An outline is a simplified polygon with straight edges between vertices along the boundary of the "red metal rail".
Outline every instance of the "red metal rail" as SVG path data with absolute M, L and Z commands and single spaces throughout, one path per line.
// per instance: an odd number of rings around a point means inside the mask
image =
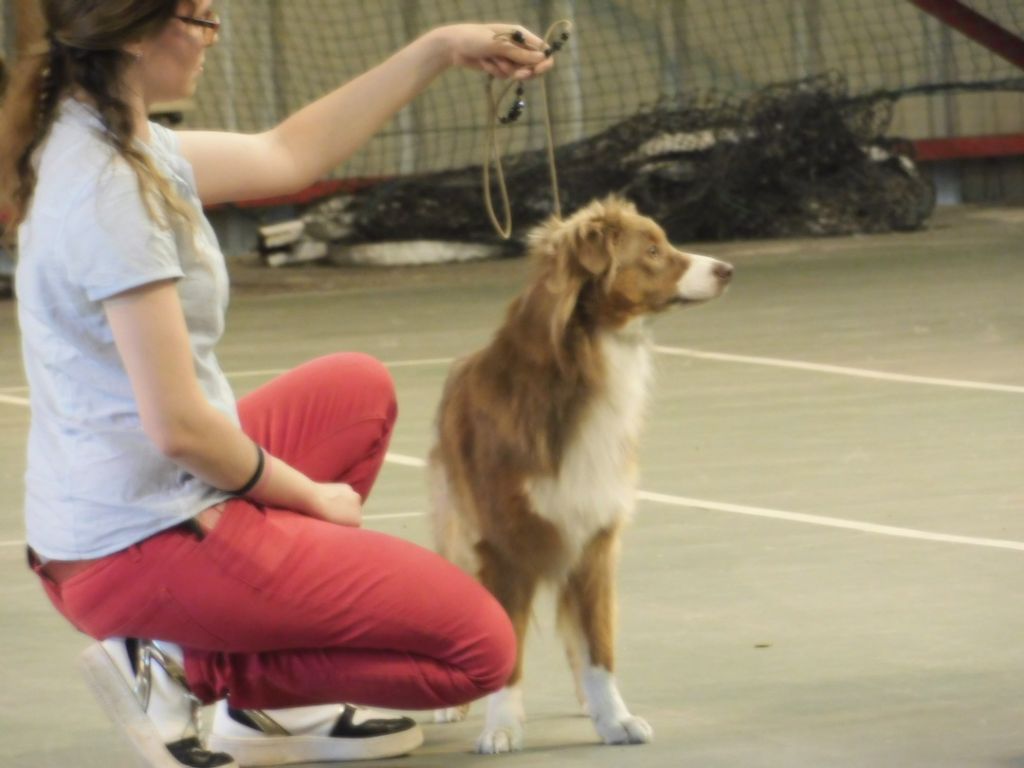
M 932 139 L 920 139 L 913 142 L 916 152 L 916 159 L 920 161 L 929 161 L 955 159 L 988 158 L 1024 156 L 1024 134 L 1005 134 L 999 135 L 936 138 Z
M 958 0 L 907 0 L 923 11 L 933 16 L 1024 71 L 1024 39 L 968 7 Z

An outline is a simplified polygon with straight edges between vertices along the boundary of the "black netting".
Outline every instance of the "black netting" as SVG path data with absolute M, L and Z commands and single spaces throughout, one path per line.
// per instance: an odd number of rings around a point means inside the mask
M 549 77 L 558 157 L 567 210 L 608 191 L 621 190 L 668 223 L 677 236 L 705 238 L 813 232 L 871 231 L 917 226 L 931 205 L 928 187 L 913 168 L 907 143 L 887 138 L 887 130 L 916 138 L 1024 131 L 1024 75 L 1015 65 L 903 0 L 432 0 L 217 0 L 224 23 L 221 43 L 209 53 L 203 87 L 183 113 L 184 127 L 264 131 L 306 103 L 369 68 L 430 27 L 465 19 L 515 19 L 539 31 L 558 18 L 572 18 L 576 33 Z M 492 238 L 481 204 L 478 175 L 488 129 L 480 75 L 456 71 L 445 75 L 332 175 L 339 178 L 385 180 L 356 199 L 330 200 L 316 221 L 322 236 L 336 239 L 395 237 L 393 222 L 402 222 L 402 237 Z M 533 85 L 524 118 L 505 134 L 515 221 L 520 230 L 550 211 L 543 155 L 545 136 Z M 1024 36 L 1024 4 L 1019 0 L 965 0 L 964 4 L 1018 36 Z M 9 55 L 13 49 L 12 3 L 0 4 L 0 34 Z
M 1015 66 L 902 0 L 422 0 L 217 0 L 225 23 L 221 43 L 208 55 L 205 78 L 192 110 L 184 113 L 186 127 L 261 131 L 339 84 L 369 68 L 430 27 L 467 19 L 514 19 L 542 32 L 554 19 L 571 18 L 577 32 L 549 78 L 555 96 L 554 117 L 559 142 L 570 142 L 592 136 L 662 103 L 685 107 L 699 94 L 715 93 L 741 100 L 767 86 L 831 72 L 842 72 L 851 95 L 1010 82 L 1023 76 Z M 452 71 L 433 85 L 336 173 L 340 177 L 376 178 L 460 168 L 483 158 L 484 114 L 480 76 Z M 1024 34 L 1024 4 L 1019 0 L 970 0 L 969 6 L 1018 35 Z M 530 108 L 509 140 L 511 152 L 542 148 L 545 140 L 539 112 Z M 948 125 L 929 117 L 896 115 L 898 127 L 911 122 L 912 135 L 942 135 L 962 128 L 979 133 L 1000 132 L 992 128 Z M 1024 100 L 997 109 L 1024 108 Z
M 665 107 L 637 114 L 591 137 L 558 147 L 556 156 L 563 213 L 568 214 L 596 197 L 615 192 L 626 196 L 664 225 L 671 237 L 680 240 L 888 231 L 918 228 L 931 212 L 934 196 L 931 184 L 916 171 L 910 143 L 887 138 L 893 102 L 890 96 L 850 97 L 844 77 L 835 74 L 770 86 L 740 100 L 708 95 L 682 106 Z M 309 214 L 312 234 L 326 239 L 355 241 L 408 239 L 493 240 L 494 232 L 483 206 L 480 166 L 388 180 L 353 196 L 345 196 L 315 207 Z M 518 237 L 553 210 L 546 153 L 537 149 L 505 158 L 505 167 Z

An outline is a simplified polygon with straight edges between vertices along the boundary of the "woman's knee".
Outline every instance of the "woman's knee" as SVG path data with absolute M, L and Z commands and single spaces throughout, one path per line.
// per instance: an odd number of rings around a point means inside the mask
M 329 355 L 322 359 L 323 370 L 329 378 L 331 386 L 349 393 L 357 392 L 365 410 L 393 425 L 397 415 L 397 398 L 394 382 L 390 372 L 384 364 L 372 356 L 357 352 L 343 352 Z
M 481 622 L 480 631 L 479 664 L 467 674 L 477 689 L 475 698 L 502 689 L 512 674 L 517 660 L 517 643 L 514 629 L 505 611 L 496 600 L 492 600 L 476 614 Z

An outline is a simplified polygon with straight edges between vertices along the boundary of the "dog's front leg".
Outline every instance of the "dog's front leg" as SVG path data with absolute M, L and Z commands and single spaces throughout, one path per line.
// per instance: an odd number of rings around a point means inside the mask
M 579 563 L 570 575 L 560 597 L 560 623 L 568 646 L 582 655 L 581 685 L 587 710 L 602 740 L 607 744 L 646 743 L 653 739 L 653 729 L 645 720 L 630 713 L 620 694 L 614 677 L 615 577 L 618 543 L 618 528 L 612 528 L 599 533 L 589 542 Z
M 517 684 L 508 686 L 490 695 L 487 700 L 487 708 L 485 728 L 477 740 L 475 750 L 481 754 L 497 754 L 522 750 L 525 718 L 521 686 Z

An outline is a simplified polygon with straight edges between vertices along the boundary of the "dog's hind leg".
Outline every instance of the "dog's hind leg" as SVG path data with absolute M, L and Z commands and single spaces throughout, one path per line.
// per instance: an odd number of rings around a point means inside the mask
M 538 575 L 517 567 L 485 543 L 480 543 L 477 548 L 481 561 L 480 580 L 500 602 L 510 617 L 515 631 L 517 643 L 517 656 L 514 669 L 504 688 L 488 696 L 485 727 L 476 743 L 476 751 L 487 755 L 522 750 L 525 717 L 521 685 L 524 643 L 538 580 Z
M 584 639 L 579 627 L 579 622 L 574 613 L 575 602 L 570 598 L 569 591 L 563 588 L 558 601 L 558 613 L 557 624 L 565 646 L 566 657 L 572 673 L 576 697 L 583 714 L 589 715 L 588 708 L 583 688 L 584 655 L 588 653 L 583 644 Z
M 653 739 L 653 731 L 646 721 L 631 714 L 623 701 L 614 678 L 615 578 L 618 544 L 618 528 L 612 528 L 597 533 L 587 545 L 580 561 L 569 575 L 560 597 L 560 624 L 570 649 L 578 648 L 582 657 L 580 681 L 588 712 L 602 740 L 607 744 L 646 743 Z
M 464 528 L 444 467 L 440 460 L 437 448 L 431 451 L 427 469 L 427 479 L 431 503 L 430 510 L 430 519 L 435 549 L 440 555 L 468 573 L 475 575 L 478 570 L 477 558 L 471 544 L 467 542 L 468 535 Z M 467 703 L 462 705 L 434 710 L 434 722 L 439 723 L 459 722 L 465 719 L 470 709 L 471 704 Z

